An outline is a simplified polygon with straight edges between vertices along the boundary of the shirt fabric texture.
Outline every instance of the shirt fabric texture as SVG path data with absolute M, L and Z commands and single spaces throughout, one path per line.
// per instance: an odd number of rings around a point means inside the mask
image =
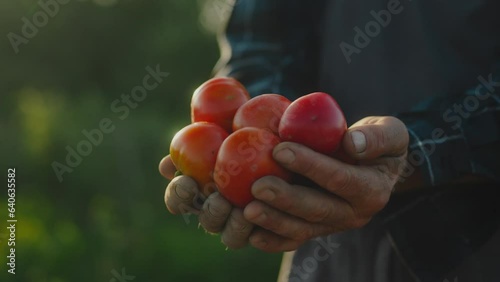
M 346 261 L 333 267 L 326 263 L 318 264 L 316 274 L 295 281 L 376 281 L 369 278 L 384 274 L 375 272 L 390 272 L 393 277 L 383 281 L 406 281 L 404 277 L 413 281 L 441 281 L 453 269 L 487 242 L 497 228 L 500 218 L 500 81 L 500 2 L 492 0 L 450 1 L 413 0 L 363 1 L 322 0 L 312 1 L 288 0 L 241 0 L 235 2 L 221 41 L 222 57 L 216 68 L 218 75 L 235 77 L 245 85 L 252 96 L 268 93 L 278 93 L 292 100 L 310 92 L 322 91 L 331 94 L 343 109 L 349 124 L 369 115 L 395 115 L 406 124 L 410 138 L 409 163 L 422 172 L 427 189 L 406 195 L 394 195 L 385 209 L 366 228 L 334 235 L 357 251 L 344 253 Z M 373 263 L 384 257 L 382 244 L 389 246 L 390 252 L 385 254 L 386 264 L 359 278 L 353 278 L 356 269 L 370 269 L 352 264 Z M 454 179 L 471 174 L 483 175 L 491 181 L 472 185 L 450 185 Z M 314 239 L 295 252 L 294 263 L 302 261 L 315 243 Z M 356 245 L 352 238 L 359 237 L 358 243 L 371 236 L 374 242 Z M 373 259 L 352 259 L 364 252 Z M 394 263 L 393 269 L 406 269 L 407 273 L 386 270 Z M 339 277 L 328 272 L 350 273 Z

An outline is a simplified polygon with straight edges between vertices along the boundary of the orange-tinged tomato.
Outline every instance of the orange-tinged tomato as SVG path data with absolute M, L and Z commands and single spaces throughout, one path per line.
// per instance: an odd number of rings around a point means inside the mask
M 228 135 L 224 129 L 214 123 L 202 122 L 198 122 L 189 125 L 178 131 L 172 140 L 170 147 L 170 154 L 172 161 L 178 170 L 184 175 L 192 177 L 196 181 L 201 192 L 206 196 L 214 192 L 216 188 L 213 178 L 213 172 L 218 152 L 221 145 Z
M 251 187 L 255 181 L 265 176 L 271 175 L 279 177 L 287 181 L 291 178 L 291 173 L 282 167 L 273 159 L 272 152 L 274 147 L 280 143 L 280 139 L 269 130 L 250 127 L 246 127 L 231 134 L 223 143 L 218 154 L 214 174 L 214 179 L 221 194 L 230 202 L 237 207 L 243 208 L 254 199 L 251 193 Z
M 211 79 L 201 85 L 193 94 L 191 102 L 191 116 L 192 122 L 204 121 L 216 123 L 228 132 L 232 132 L 232 126 L 233 118 L 238 108 L 251 98 L 243 85 L 235 79 L 226 77 L 220 77 Z
M 291 102 L 286 97 L 276 94 L 263 94 L 251 99 L 240 107 L 235 114 L 233 121 L 233 131 L 246 127 L 266 128 L 271 130 L 274 134 L 278 135 L 278 129 L 281 118 L 284 112 Z

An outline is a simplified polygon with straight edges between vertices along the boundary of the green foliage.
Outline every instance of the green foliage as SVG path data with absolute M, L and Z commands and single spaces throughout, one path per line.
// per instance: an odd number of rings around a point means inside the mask
M 35 0 L 1 1 L 0 6 L 0 34 L 4 35 L 0 43 L 0 140 L 2 172 L 6 176 L 8 167 L 16 167 L 16 201 L 17 234 L 16 249 L 16 275 L 7 274 L 6 267 L 8 248 L 6 244 L 7 195 L 5 186 L 0 196 L 0 249 L 0 281 L 44 282 L 77 281 L 113 281 L 113 269 L 120 273 L 123 268 L 138 281 L 275 281 L 281 255 L 271 255 L 249 248 L 238 251 L 226 251 L 219 237 L 206 234 L 197 227 L 198 222 L 193 215 L 186 224 L 184 217 L 170 215 L 164 206 L 163 195 L 167 181 L 157 173 L 158 162 L 168 151 L 169 142 L 175 132 L 189 121 L 189 102 L 192 91 L 209 77 L 219 55 L 215 35 L 203 28 L 199 20 L 200 10 L 210 10 L 205 1 L 188 1 L 74 0 L 65 5 L 25 44 L 19 45 L 19 54 L 15 53 L 7 36 L 11 32 L 22 35 L 23 17 L 31 20 L 41 9 Z M 103 118 L 109 118 L 116 130 L 104 135 L 102 139 L 72 172 L 63 173 L 61 183 L 52 169 L 53 161 L 66 165 L 67 146 L 75 149 L 82 140 L 87 140 L 82 131 L 98 128 Z M 123 119 L 110 108 L 113 102 L 143 82 L 147 66 L 158 66 L 170 75 L 142 101 Z M 219 4 L 212 16 L 221 16 Z

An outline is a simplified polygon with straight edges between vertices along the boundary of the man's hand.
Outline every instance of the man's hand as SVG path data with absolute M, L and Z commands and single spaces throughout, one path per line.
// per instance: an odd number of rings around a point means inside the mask
M 166 189 L 165 201 L 168 208 L 173 214 L 191 212 L 199 215 L 200 224 L 209 232 L 221 233 L 223 243 L 232 248 L 244 247 L 248 241 L 255 247 L 268 252 L 277 252 L 293 250 L 309 239 L 319 236 L 363 226 L 379 211 L 385 206 L 404 166 L 408 142 L 408 135 L 405 125 L 394 117 L 368 117 L 350 127 L 343 140 L 342 149 L 348 158 L 356 161 L 356 165 L 347 164 L 334 158 L 317 153 L 299 144 L 286 142 L 275 147 L 273 157 L 286 168 L 304 176 L 315 182 L 319 188 L 291 185 L 280 179 L 272 176 L 262 178 L 253 185 L 252 192 L 257 200 L 250 203 L 243 211 L 233 207 L 218 193 L 211 194 L 202 205 L 197 204 L 200 194 L 192 178 L 184 176 L 174 178 Z M 171 180 L 176 169 L 167 155 L 160 164 L 160 173 Z
M 394 117 L 368 117 L 351 126 L 343 139 L 342 148 L 348 156 L 357 161 L 356 165 L 346 164 L 336 159 L 315 152 L 301 145 L 287 142 L 279 144 L 274 150 L 274 158 L 286 168 L 304 176 L 316 183 L 321 189 L 289 184 L 275 177 L 264 177 L 253 185 L 252 192 L 257 200 L 250 203 L 244 210 L 244 215 L 247 220 L 261 227 L 251 234 L 250 243 L 261 250 L 272 252 L 277 252 L 294 250 L 307 240 L 319 236 L 361 227 L 368 223 L 373 216 L 385 206 L 398 179 L 400 172 L 404 167 L 409 139 L 405 125 Z
M 189 213 L 197 215 L 201 226 L 207 231 L 211 233 L 220 233 L 222 242 L 228 247 L 232 249 L 238 249 L 248 245 L 248 239 L 254 226 L 244 218 L 242 210 L 234 207 L 224 198 L 217 192 L 212 194 L 205 199 L 199 190 L 195 181 L 191 178 L 187 176 L 182 176 L 174 177 L 176 169 L 169 156 L 161 160 L 159 167 L 160 173 L 166 178 L 171 180 L 166 189 L 165 196 L 165 203 L 170 212 L 174 214 L 184 214 Z

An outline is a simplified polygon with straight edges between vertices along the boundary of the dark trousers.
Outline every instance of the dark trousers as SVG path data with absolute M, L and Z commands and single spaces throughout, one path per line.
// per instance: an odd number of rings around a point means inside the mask
M 293 282 L 298 281 L 321 282 L 325 281 L 346 282 L 413 282 L 417 281 L 428 282 L 500 282 L 500 231 L 497 226 L 500 221 L 500 187 L 496 184 L 482 184 L 478 186 L 474 185 L 435 188 L 402 195 L 395 195 L 386 209 L 379 214 L 368 224 L 362 228 L 315 239 L 306 243 L 297 250 L 284 255 L 279 281 Z

